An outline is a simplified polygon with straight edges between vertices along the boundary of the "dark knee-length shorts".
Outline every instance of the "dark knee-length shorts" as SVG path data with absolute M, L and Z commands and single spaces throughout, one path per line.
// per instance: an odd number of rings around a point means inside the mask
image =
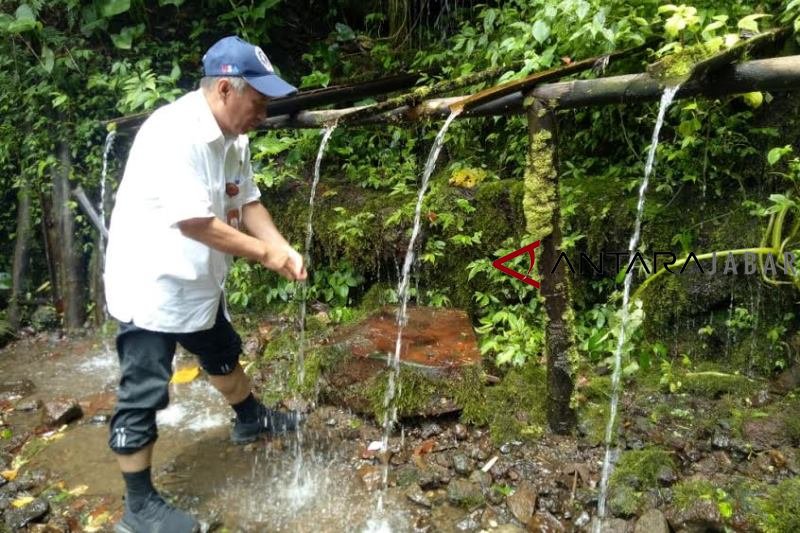
M 188 333 L 168 333 L 145 330 L 130 323 L 120 323 L 116 342 L 121 372 L 117 403 L 110 425 L 109 447 L 116 453 L 125 455 L 134 453 L 157 439 L 156 411 L 165 408 L 169 402 L 169 384 L 172 374 L 172 365 L 177 343 L 197 357 L 202 368 L 210 375 L 227 375 L 236 368 L 242 348 L 241 339 L 225 316 L 220 305 L 214 324 L 211 329 Z

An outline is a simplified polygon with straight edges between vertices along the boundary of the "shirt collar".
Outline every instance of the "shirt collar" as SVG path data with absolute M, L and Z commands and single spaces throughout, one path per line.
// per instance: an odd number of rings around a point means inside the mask
M 194 93 L 195 105 L 197 109 L 198 125 L 198 133 L 201 140 L 209 144 L 220 139 L 224 140 L 224 136 L 209 106 L 202 89 L 197 89 Z

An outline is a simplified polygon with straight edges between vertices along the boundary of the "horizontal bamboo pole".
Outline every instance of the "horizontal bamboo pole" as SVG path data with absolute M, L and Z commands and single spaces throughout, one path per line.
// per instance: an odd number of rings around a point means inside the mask
M 775 91 L 800 89 L 800 56 L 788 56 L 776 58 L 757 60 L 726 66 L 702 79 L 690 81 L 677 92 L 676 99 L 697 96 L 714 97 L 760 90 Z M 532 96 L 556 108 L 565 108 L 659 100 L 664 87 L 662 81 L 646 73 L 585 80 L 578 80 L 546 84 L 533 89 Z M 428 118 L 441 118 L 449 115 L 450 107 L 466 97 L 460 96 L 427 100 L 414 107 L 404 106 L 380 115 L 368 117 L 356 124 L 389 123 L 399 123 Z M 268 117 L 262 126 L 265 129 L 300 128 L 317 128 L 335 121 L 362 108 L 303 112 L 291 116 L 287 115 Z M 523 112 L 523 95 L 517 92 L 468 110 L 458 117 L 518 114 Z

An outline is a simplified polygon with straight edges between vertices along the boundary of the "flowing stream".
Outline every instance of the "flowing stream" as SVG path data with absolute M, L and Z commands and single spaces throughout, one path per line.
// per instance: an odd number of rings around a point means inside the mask
M 620 332 L 614 356 L 614 367 L 612 376 L 610 405 L 609 416 L 605 432 L 605 454 L 602 469 L 600 485 L 600 493 L 598 501 L 598 519 L 595 523 L 594 532 L 600 533 L 602 526 L 602 520 L 605 516 L 607 492 L 612 459 L 616 454 L 612 448 L 614 427 L 619 399 L 622 356 L 629 313 L 628 309 L 632 284 L 633 270 L 629 269 L 625 277 L 624 284 Z M 653 170 L 659 134 L 667 110 L 679 88 L 678 84 L 677 86 L 666 87 L 661 97 L 656 123 L 653 132 L 645 167 L 644 176 L 639 191 L 634 231 L 629 243 L 629 259 L 627 264 L 631 263 L 639 243 L 644 202 L 650 176 Z
M 304 465 L 302 424 L 297 431 L 297 437 L 294 443 L 294 455 L 295 459 L 293 467 L 294 474 L 288 492 L 288 498 L 290 505 L 294 508 L 300 508 L 314 496 L 316 485 L 310 471 Z M 304 263 L 308 271 L 310 267 L 310 250 L 313 238 L 313 215 L 316 190 L 320 177 L 321 163 L 323 155 L 332 134 L 336 127 L 335 123 L 324 128 L 314 167 L 314 174 L 309 201 L 309 209 L 304 254 Z M 308 280 L 301 282 L 301 293 L 299 317 L 300 331 L 296 360 L 296 368 L 299 385 L 305 381 L 305 365 L 304 361 L 305 343 L 305 326 L 308 286 Z
M 397 407 L 396 400 L 401 392 L 399 385 L 399 371 L 403 329 L 407 322 L 407 307 L 409 296 L 409 291 L 411 268 L 414 262 L 414 251 L 416 242 L 420 229 L 422 204 L 427 187 L 443 144 L 445 135 L 452 122 L 459 114 L 460 110 L 451 112 L 439 131 L 435 139 L 425 165 L 418 194 L 412 231 L 408 245 L 397 289 L 399 304 L 397 316 L 397 335 L 394 354 L 388 359 L 387 363 L 390 369 L 384 403 L 385 410 L 381 448 L 385 454 L 388 450 L 388 444 L 390 433 L 397 420 Z M 378 497 L 377 510 L 378 517 L 383 514 L 383 496 L 387 489 L 389 465 L 388 461 L 384 461 L 382 480 L 383 489 Z M 367 531 L 373 533 L 390 531 L 388 524 L 379 518 L 371 520 L 367 527 Z

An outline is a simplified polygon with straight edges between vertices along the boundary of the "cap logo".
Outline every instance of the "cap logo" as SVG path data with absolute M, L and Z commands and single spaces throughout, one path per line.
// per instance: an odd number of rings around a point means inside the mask
M 271 63 L 263 51 L 260 47 L 256 46 L 255 49 L 255 54 L 260 63 L 263 65 L 266 70 L 270 73 L 274 72 L 274 70 Z
M 238 74 L 239 70 L 237 66 L 236 65 L 228 64 L 222 64 L 220 67 L 221 72 L 224 74 Z

